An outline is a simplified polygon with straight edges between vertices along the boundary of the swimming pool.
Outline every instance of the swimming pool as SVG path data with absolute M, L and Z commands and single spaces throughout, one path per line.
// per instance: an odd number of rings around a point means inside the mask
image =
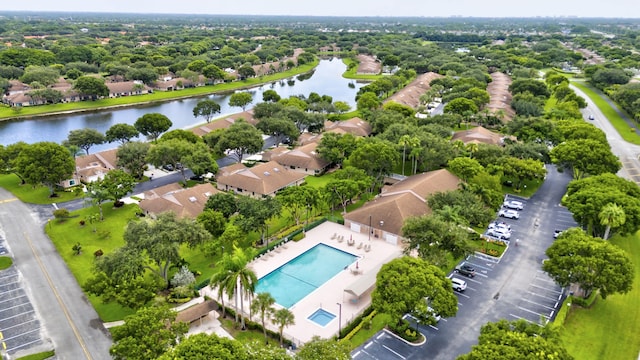
M 356 260 L 357 256 L 324 244 L 318 244 L 310 249 L 258 280 L 255 290 L 256 293 L 269 292 L 279 305 L 289 308 L 351 264 Z
M 310 320 L 321 326 L 325 326 L 334 319 L 337 317 L 333 314 L 323 309 L 318 309 L 311 315 L 307 318 Z

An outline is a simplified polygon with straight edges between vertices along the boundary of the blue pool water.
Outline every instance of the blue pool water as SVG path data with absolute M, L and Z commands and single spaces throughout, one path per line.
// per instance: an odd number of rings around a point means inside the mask
M 327 311 L 322 309 L 318 309 L 318 310 L 308 317 L 308 319 L 322 326 L 326 326 L 331 320 L 335 319 L 336 315 L 332 314 Z
M 318 244 L 260 279 L 257 284 L 255 293 L 269 292 L 279 305 L 289 308 L 355 261 L 358 257 L 324 244 Z

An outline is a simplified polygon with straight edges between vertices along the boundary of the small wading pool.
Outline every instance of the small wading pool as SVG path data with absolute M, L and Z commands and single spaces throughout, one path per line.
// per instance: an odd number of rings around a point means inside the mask
M 308 319 L 322 326 L 325 326 L 334 319 L 337 317 L 333 314 L 323 309 L 317 309 L 313 314 L 308 317 Z

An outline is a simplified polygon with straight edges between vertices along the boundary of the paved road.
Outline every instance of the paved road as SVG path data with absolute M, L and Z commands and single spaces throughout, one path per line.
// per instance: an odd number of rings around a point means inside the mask
M 601 129 L 605 132 L 613 153 L 618 156 L 623 166 L 618 175 L 629 180 L 634 181 L 640 185 L 640 146 L 629 143 L 623 140 L 619 133 L 615 129 L 604 115 L 588 96 L 575 86 L 570 86 L 574 91 L 585 99 L 588 105 L 586 109 L 583 110 L 584 118 L 588 119 L 589 114 L 594 115 L 594 120 L 584 120 L 591 122 L 597 127 Z M 620 111 L 615 104 L 605 97 L 604 99 L 608 101 L 611 106 L 628 122 L 630 121 L 625 114 Z
M 357 360 L 372 359 L 404 360 L 409 359 L 435 359 L 449 360 L 470 351 L 471 347 L 477 343 L 480 327 L 486 323 L 504 319 L 511 320 L 522 319 L 535 323 L 543 322 L 553 318 L 564 297 L 564 291 L 551 280 L 541 269 L 541 264 L 545 256 L 544 252 L 553 241 L 554 228 L 562 230 L 576 225 L 571 215 L 564 207 L 560 206 L 560 201 L 571 178 L 567 172 L 560 173 L 552 166 L 548 166 L 549 173 L 545 181 L 536 194 L 529 199 L 521 199 L 525 204 L 519 220 L 503 220 L 511 225 L 513 234 L 512 239 L 521 239 L 517 247 L 513 241 L 499 262 L 487 257 L 471 256 L 466 261 L 476 268 L 478 274 L 471 279 L 456 274 L 452 275 L 468 282 L 468 288 L 462 293 L 457 293 L 459 310 L 455 318 L 443 319 L 435 326 L 420 327 L 420 331 L 427 337 L 426 343 L 418 347 L 408 346 L 387 333 L 381 331 L 352 353 L 352 358 Z M 536 221 L 541 225 L 535 226 Z
M 73 276 L 49 239 L 44 233 L 41 219 L 37 213 L 31 211 L 30 207 L 22 203 L 5 190 L 0 188 L 0 226 L 6 237 L 8 251 L 14 260 L 14 266 L 21 275 L 21 284 L 34 307 L 39 320 L 43 325 L 40 332 L 43 342 L 36 346 L 43 349 L 54 347 L 58 359 L 111 359 L 108 350 L 112 343 L 109 335 L 91 304 L 87 299 Z

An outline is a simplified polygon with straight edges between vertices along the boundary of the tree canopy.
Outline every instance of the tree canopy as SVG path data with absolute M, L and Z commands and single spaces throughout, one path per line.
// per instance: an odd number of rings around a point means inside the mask
M 75 170 L 75 161 L 69 152 L 64 146 L 51 142 L 39 142 L 30 145 L 20 146 L 21 150 L 11 162 L 12 167 L 14 172 L 21 174 L 22 179 L 27 183 L 33 185 L 44 185 L 48 187 L 53 196 L 55 187 L 64 180 L 70 179 Z
M 173 125 L 169 118 L 162 114 L 156 113 L 148 113 L 137 119 L 134 126 L 139 132 L 155 142 L 162 133 L 168 130 Z
M 543 264 L 543 270 L 561 286 L 566 287 L 574 283 L 579 285 L 585 292 L 585 298 L 594 290 L 598 290 L 604 300 L 608 295 L 616 293 L 626 293 L 631 290 L 635 272 L 629 256 L 620 248 L 605 240 L 587 235 L 582 229 L 573 228 L 563 232 L 546 252 L 548 259 Z

